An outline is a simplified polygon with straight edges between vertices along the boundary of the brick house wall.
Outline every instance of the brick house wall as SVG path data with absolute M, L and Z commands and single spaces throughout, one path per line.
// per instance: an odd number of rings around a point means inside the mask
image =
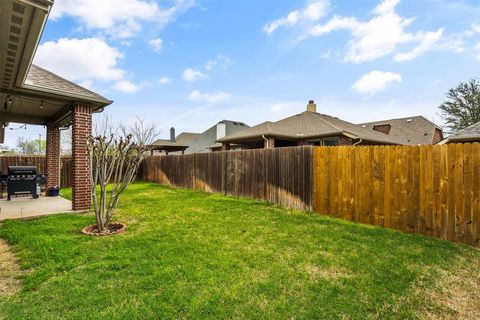
M 338 138 L 338 145 L 341 146 L 349 146 L 353 145 L 353 140 L 350 138 L 345 136 L 341 136 L 339 137 Z
M 48 191 L 48 189 L 54 186 L 59 186 L 60 184 L 60 128 L 53 126 L 47 126 L 47 132 L 46 161 L 47 183 L 46 187 Z
M 437 128 L 435 128 L 435 130 L 433 138 L 432 144 L 436 144 L 441 141 L 443 140 L 443 134 L 442 130 L 441 130 Z
M 72 156 L 73 160 L 72 173 L 73 200 L 72 205 L 73 210 L 88 210 L 91 206 L 91 195 L 89 173 L 89 161 L 87 147 L 87 139 L 92 133 L 92 109 L 90 105 L 80 104 L 75 104 L 73 108 L 72 143 Z
M 391 125 L 389 124 L 385 124 L 381 125 L 375 125 L 373 126 L 373 130 L 386 134 L 390 134 L 389 133 L 391 129 Z

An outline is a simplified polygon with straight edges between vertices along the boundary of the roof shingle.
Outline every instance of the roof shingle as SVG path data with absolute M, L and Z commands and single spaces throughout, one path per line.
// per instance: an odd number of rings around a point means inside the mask
M 415 117 L 410 117 L 377 121 L 359 124 L 361 126 L 373 131 L 374 126 L 386 125 L 388 124 L 392 126 L 388 135 L 395 139 L 400 141 L 404 144 L 411 145 L 428 144 L 432 144 L 434 137 L 435 129 L 441 130 L 441 128 L 432 122 L 421 116 L 413 116 Z
M 276 122 L 265 122 L 218 140 L 218 142 L 232 142 L 258 138 L 264 135 L 294 139 L 324 137 L 336 135 L 348 135 L 369 141 L 390 144 L 402 144 L 399 140 L 389 136 L 328 115 L 307 111 L 294 115 Z
M 63 78 L 51 72 L 33 64 L 32 64 L 27 75 L 24 85 L 27 87 L 44 89 L 69 96 L 75 96 L 91 101 L 91 100 L 103 104 L 109 104 L 113 102 L 96 93 Z

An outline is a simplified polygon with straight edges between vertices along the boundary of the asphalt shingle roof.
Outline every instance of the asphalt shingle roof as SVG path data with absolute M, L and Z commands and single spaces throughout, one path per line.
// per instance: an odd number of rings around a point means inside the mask
M 373 131 L 374 126 L 391 124 L 391 128 L 388 136 L 400 141 L 404 144 L 410 145 L 427 144 L 432 144 L 435 132 L 435 129 L 442 129 L 432 122 L 421 116 L 413 116 L 415 117 L 410 117 L 377 121 L 359 124 L 359 125 Z
M 82 97 L 87 100 L 92 100 L 99 103 L 110 104 L 111 101 L 96 93 L 63 78 L 51 72 L 33 64 L 32 64 L 30 68 L 25 81 L 25 85 L 28 86 L 45 89 L 59 93 L 63 93 L 67 95 L 72 95 Z
M 451 135 L 446 139 L 449 141 L 455 141 L 476 140 L 480 140 L 480 122 L 478 122 L 465 128 L 461 130 L 455 134 Z
M 390 144 L 402 144 L 399 140 L 389 136 L 328 115 L 305 111 L 306 112 L 291 116 L 276 122 L 265 122 L 258 125 L 228 136 L 218 140 L 218 142 L 232 142 L 258 138 L 264 135 L 294 139 L 307 138 L 324 137 L 336 135 L 349 135 L 369 141 Z

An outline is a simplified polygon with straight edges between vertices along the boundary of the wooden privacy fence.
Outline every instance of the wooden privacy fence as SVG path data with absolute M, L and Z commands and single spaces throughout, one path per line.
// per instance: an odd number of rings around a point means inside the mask
M 146 159 L 143 167 L 139 172 L 144 172 L 145 180 L 178 187 L 196 189 L 212 192 L 264 200 L 291 208 L 311 210 L 312 183 L 312 147 L 295 147 L 291 148 L 263 149 L 192 154 L 188 155 L 153 156 Z
M 291 208 L 309 210 L 353 221 L 401 230 L 474 245 L 480 245 L 480 143 L 475 143 L 428 146 L 394 146 L 296 147 L 164 156 L 147 157 L 140 167 L 137 179 L 179 187 L 264 200 Z M 0 171 L 6 172 L 8 165 L 35 165 L 41 173 L 45 172 L 45 156 L 0 156 Z M 71 185 L 71 158 L 62 158 L 61 185 L 66 187 Z
M 480 143 L 428 146 L 379 146 L 357 147 L 316 147 L 314 151 L 314 187 L 313 206 L 315 211 L 344 219 L 437 237 L 442 239 L 476 245 L 480 245 Z
M 37 167 L 37 173 L 46 173 L 46 156 L 0 156 L 0 172 L 4 173 L 8 173 L 8 166 L 33 166 Z M 61 187 L 71 187 L 71 175 L 72 161 L 71 157 L 61 157 L 61 171 L 60 178 L 61 182 Z

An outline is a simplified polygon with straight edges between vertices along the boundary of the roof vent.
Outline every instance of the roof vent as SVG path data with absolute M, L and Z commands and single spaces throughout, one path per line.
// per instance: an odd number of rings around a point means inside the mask
M 410 123 L 414 120 L 410 119 L 405 120 L 409 123 Z

